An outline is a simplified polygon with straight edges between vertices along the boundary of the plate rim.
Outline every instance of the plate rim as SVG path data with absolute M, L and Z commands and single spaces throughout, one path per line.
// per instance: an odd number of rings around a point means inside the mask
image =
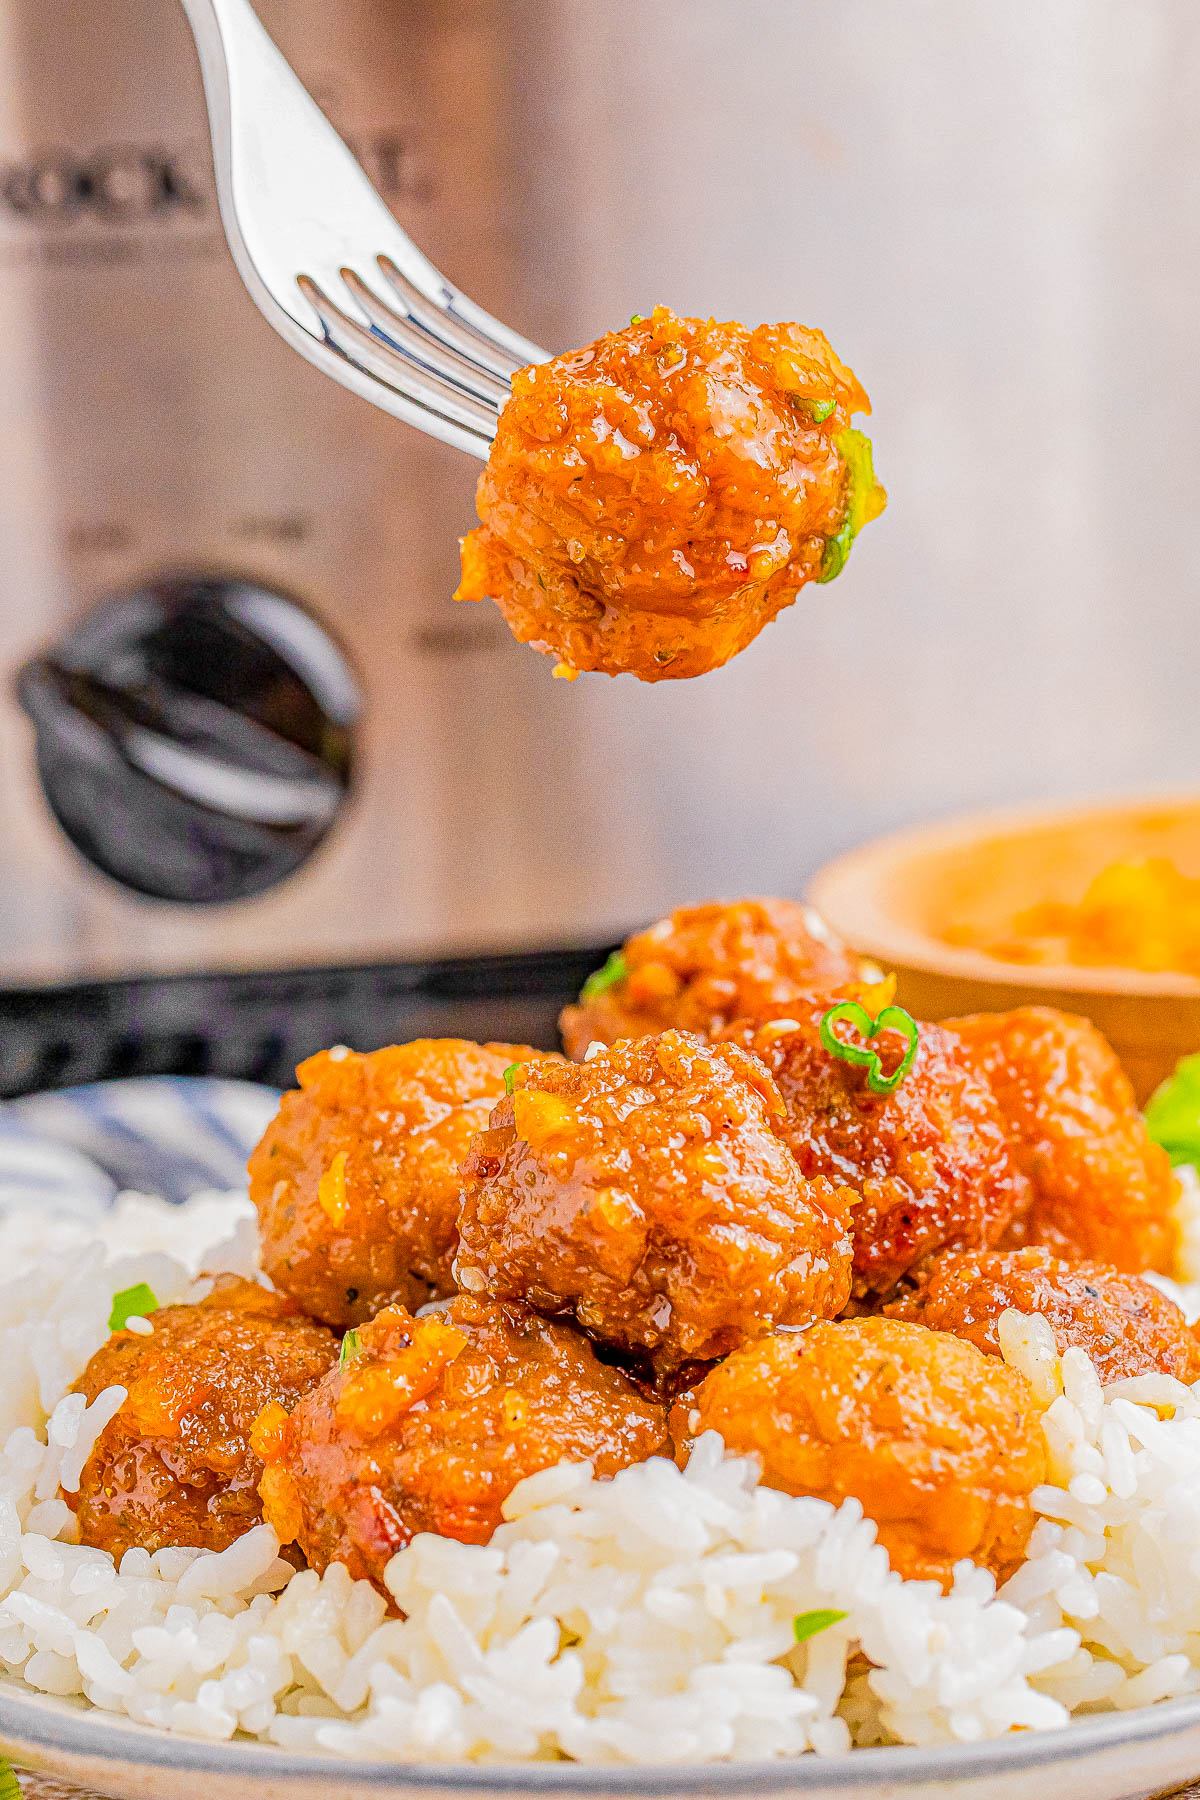
M 20 1693 L 16 1681 L 0 1677 L 0 1752 L 10 1744 L 97 1762 L 229 1777 L 268 1777 L 293 1784 L 328 1785 L 334 1771 L 339 1781 L 384 1792 L 403 1789 L 437 1793 L 641 1796 L 695 1794 L 730 1796 L 786 1787 L 854 1790 L 922 1786 L 1051 1766 L 1152 1740 L 1168 1740 L 1200 1729 L 1200 1693 L 1131 1710 L 1094 1714 L 1051 1730 L 1025 1730 L 971 1744 L 864 1747 L 838 1757 L 799 1756 L 726 1762 L 650 1764 L 415 1762 L 293 1752 L 255 1739 L 211 1740 L 146 1725 L 66 1697 Z M 94 1720 L 105 1721 L 96 1734 Z

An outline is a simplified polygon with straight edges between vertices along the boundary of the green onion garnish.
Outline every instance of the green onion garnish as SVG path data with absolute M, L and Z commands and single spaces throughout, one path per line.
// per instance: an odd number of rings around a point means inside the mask
M 836 578 L 845 566 L 853 540 L 848 524 L 844 524 L 837 534 L 827 539 L 823 550 L 820 570 L 815 579 L 818 584 L 825 584 Z
M 867 1086 L 876 1094 L 890 1094 L 897 1088 L 913 1064 L 919 1043 L 919 1029 L 911 1015 L 903 1008 L 892 1005 L 885 1007 L 874 1020 L 858 1001 L 846 1000 L 830 1008 L 821 1018 L 819 1032 L 822 1045 L 832 1055 L 851 1064 L 868 1068 Z M 907 1037 L 907 1047 L 900 1062 L 889 1076 L 882 1073 L 879 1053 L 867 1043 L 860 1044 L 848 1041 L 836 1035 L 834 1028 L 840 1021 L 856 1026 L 864 1039 L 871 1039 L 887 1028 L 898 1031 Z
M 0 1800 L 23 1800 L 23 1792 L 11 1764 L 5 1759 L 0 1756 Z
M 344 1334 L 340 1347 L 338 1363 L 339 1369 L 344 1369 L 361 1351 L 361 1336 L 358 1328 L 351 1328 Z
M 832 415 L 836 408 L 836 400 L 830 398 L 821 399 L 794 393 L 789 396 L 795 405 L 808 413 L 815 424 L 822 424 Z
M 611 953 L 603 967 L 589 975 L 580 992 L 580 1000 L 587 1001 L 627 979 L 628 969 L 623 952 L 619 950 Z
M 129 1318 L 144 1316 L 157 1310 L 160 1304 L 148 1284 L 143 1282 L 114 1294 L 112 1308 L 109 1320 L 109 1332 L 125 1330 Z
M 635 326 L 644 322 L 644 316 L 640 314 L 636 313 L 630 316 L 630 325 Z
M 1179 1061 L 1173 1074 L 1154 1091 L 1145 1108 L 1145 1122 L 1150 1136 L 1167 1151 L 1173 1166 L 1188 1163 L 1200 1169 L 1200 1052 L 1185 1057 Z
M 793 1621 L 793 1634 L 797 1643 L 803 1643 L 834 1625 L 846 1619 L 848 1615 L 846 1611 L 834 1609 L 816 1609 L 796 1615 Z
M 871 440 L 857 428 L 849 428 L 834 437 L 834 445 L 847 465 L 848 477 L 847 512 L 839 532 L 827 539 L 817 583 L 825 583 L 835 578 L 845 565 L 853 542 L 864 525 L 879 515 L 886 504 L 886 494 L 875 478 Z
M 514 1093 L 515 1078 L 518 1071 L 523 1065 L 518 1062 L 514 1062 L 507 1066 L 503 1073 L 504 1088 L 506 1095 L 510 1096 Z

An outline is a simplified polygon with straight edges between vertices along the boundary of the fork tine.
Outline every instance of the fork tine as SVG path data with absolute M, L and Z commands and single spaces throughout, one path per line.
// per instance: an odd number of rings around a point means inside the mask
M 550 360 L 547 352 L 496 319 L 450 283 L 408 239 L 402 250 L 405 268 L 398 267 L 392 257 L 381 254 L 379 261 L 390 265 L 400 279 L 429 300 L 444 315 L 448 313 L 475 332 L 483 342 L 513 358 L 512 368 L 526 367 L 533 362 Z
M 508 379 L 494 374 L 469 361 L 443 340 L 437 339 L 384 301 L 356 270 L 345 266 L 340 272 L 342 280 L 375 329 L 402 354 L 426 369 L 437 373 L 467 393 L 498 409 L 503 406 L 512 391 Z
M 320 320 L 326 343 L 348 362 L 385 386 L 403 402 L 396 412 L 427 431 L 433 418 L 443 427 L 436 434 L 444 437 L 452 430 L 451 440 L 486 460 L 498 418 L 495 406 L 473 398 L 432 371 L 426 370 L 383 341 L 368 328 L 352 318 L 309 276 L 299 276 L 296 283 Z
M 381 254 L 377 259 L 380 270 L 402 303 L 413 322 L 441 341 L 453 344 L 464 356 L 508 382 L 515 371 L 533 362 L 547 360 L 546 353 L 538 348 L 535 355 L 521 355 L 461 316 L 464 297 L 446 283 L 446 304 L 439 304 L 415 286 L 389 256 Z

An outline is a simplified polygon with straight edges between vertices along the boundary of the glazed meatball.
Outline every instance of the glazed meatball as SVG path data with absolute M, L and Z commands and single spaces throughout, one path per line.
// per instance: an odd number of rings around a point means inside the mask
M 546 1314 L 572 1314 L 593 1338 L 644 1361 L 662 1382 L 691 1360 L 709 1361 L 782 1323 L 800 1324 L 841 1311 L 849 1292 L 849 1243 L 841 1213 L 853 1197 L 830 1182 L 804 1180 L 775 1130 L 783 1111 L 778 1091 L 758 1060 L 733 1046 L 711 1047 L 675 1031 L 611 1046 L 582 1065 L 542 1060 L 526 1063 L 467 1158 L 457 1271 L 460 1287 L 529 1303 Z
M 463 541 L 460 600 L 495 600 L 516 638 L 559 660 L 556 673 L 629 671 L 646 681 L 695 676 L 720 666 L 746 646 L 807 582 L 828 580 L 840 571 L 857 530 L 884 509 L 886 497 L 873 475 L 870 441 L 849 424 L 852 413 L 870 411 L 866 394 L 820 333 L 791 323 L 757 328 L 680 317 L 661 307 L 579 351 L 517 372 L 477 494 L 480 526 Z
M 561 1460 L 588 1461 L 601 1477 L 666 1450 L 665 1413 L 619 1372 L 600 1363 L 582 1334 L 520 1307 L 462 1295 L 418 1320 L 392 1306 L 349 1337 L 347 1358 L 288 1414 L 280 1405 L 265 1410 L 253 1437 L 267 1465 L 262 1484 L 264 1512 L 284 1543 L 294 1541 L 317 1570 L 335 1561 L 380 1586 L 390 1557 L 420 1531 L 485 1544 L 501 1521 L 503 1503 L 519 1481 Z
M 706 1037 L 733 1019 L 776 1011 L 813 992 L 831 990 L 874 975 L 835 938 L 812 908 L 786 899 L 749 898 L 728 903 L 714 902 L 680 909 L 627 941 L 622 951 L 586 983 L 578 1004 L 564 1009 L 560 1022 L 567 1054 L 580 1061 L 593 1040 L 609 1044 L 678 1027 Z
M 302 1317 L 288 1301 L 238 1277 L 221 1277 L 205 1300 L 163 1308 L 150 1315 L 150 1335 L 118 1330 L 92 1358 L 74 1388 L 91 1402 L 107 1387 L 124 1386 L 128 1396 L 99 1437 L 82 1470 L 78 1493 L 62 1496 L 77 1512 L 81 1542 L 120 1557 L 133 1546 L 153 1551 L 173 1545 L 222 1550 L 263 1518 L 258 1489 L 263 1464 L 250 1446 L 250 1427 L 268 1402 L 292 1405 L 337 1361 L 338 1343 L 327 1329 Z
M 1018 1220 L 1011 1241 L 1039 1244 L 1068 1260 L 1091 1259 L 1133 1274 L 1149 1269 L 1170 1273 L 1178 1244 L 1174 1216 L 1175 1184 L 1166 1153 L 1149 1138 L 1128 1080 L 1109 1044 L 1090 1021 L 1049 1008 L 1031 1007 L 1004 1014 L 980 1014 L 947 1022 L 992 1088 L 1016 1148 L 1016 1156 L 1032 1183 L 1033 1204 L 1026 1218 Z
M 285 1094 L 278 1114 L 249 1160 L 250 1192 L 259 1214 L 263 1266 L 273 1283 L 313 1315 L 337 1327 L 363 1322 L 389 1302 L 415 1307 L 454 1291 L 451 1266 L 456 1246 L 460 1162 L 504 1089 L 504 1070 L 533 1052 L 521 1045 L 479 1044 L 459 1039 L 422 1039 L 364 1054 L 336 1049 L 311 1057 L 298 1068 L 299 1090 Z
M 945 1254 L 930 1262 L 915 1287 L 884 1309 L 889 1316 L 913 1321 L 967 1340 L 994 1356 L 1000 1354 L 996 1323 L 1006 1309 L 1043 1316 L 1053 1329 L 1060 1351 L 1073 1346 L 1085 1350 L 1105 1383 L 1158 1370 L 1189 1384 L 1200 1378 L 1200 1345 L 1177 1305 L 1150 1282 L 1092 1262 L 1063 1263 L 1041 1248 L 1027 1247 L 1019 1250 Z
M 738 1352 L 711 1372 L 695 1391 L 682 1397 L 671 1414 L 671 1428 L 682 1461 L 688 1438 L 716 1429 L 731 1452 L 759 1456 L 765 1485 L 839 1504 L 849 1496 L 859 1500 L 900 1575 L 950 1584 L 954 1563 L 967 1557 L 1003 1578 L 1022 1557 L 1034 1520 L 1029 1496 L 1045 1477 L 1045 1450 L 1033 1393 L 1023 1376 L 959 1339 L 909 1323 L 876 1317 L 821 1324 L 801 1333 L 781 1333 Z
M 868 1070 L 842 1060 L 825 1049 L 820 1036 L 821 1007 L 793 1008 L 788 1018 L 761 1023 L 742 1021 L 721 1034 L 755 1051 L 776 1079 L 787 1109 L 782 1132 L 804 1176 L 850 1184 L 861 1197 L 850 1215 L 854 1246 L 854 1295 L 869 1304 L 886 1297 L 909 1269 L 939 1248 L 980 1248 L 993 1245 L 1030 1200 L 1028 1181 L 1014 1163 L 1005 1126 L 989 1086 L 967 1064 L 955 1039 L 937 1026 L 921 1025 L 919 1045 L 911 1068 L 891 1094 L 871 1092 Z M 897 1067 L 907 1045 L 901 1033 L 885 1029 L 875 1038 L 883 1070 Z

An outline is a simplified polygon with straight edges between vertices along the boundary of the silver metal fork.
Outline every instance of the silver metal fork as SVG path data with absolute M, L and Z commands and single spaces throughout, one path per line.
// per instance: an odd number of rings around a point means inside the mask
M 437 438 L 486 459 L 514 371 L 549 354 L 497 321 L 449 283 L 401 229 L 352 154 L 300 83 L 246 0 L 183 0 L 201 58 L 222 219 L 234 260 L 253 299 L 276 330 L 315 365 L 367 400 Z

